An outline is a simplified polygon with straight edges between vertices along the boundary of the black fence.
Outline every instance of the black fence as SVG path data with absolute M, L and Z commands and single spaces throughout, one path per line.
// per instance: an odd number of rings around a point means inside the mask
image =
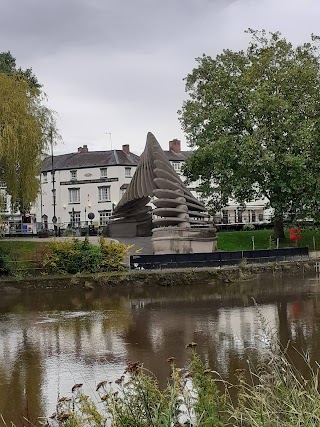
M 130 255 L 130 269 L 134 270 L 136 269 L 141 270 L 162 269 L 185 268 L 216 267 L 234 266 L 245 260 L 250 264 L 255 264 L 286 261 L 297 261 L 309 259 L 309 250 L 307 246 L 302 248 L 288 248 L 264 250 L 253 250 L 222 252 L 203 253 L 183 254 L 146 255 Z

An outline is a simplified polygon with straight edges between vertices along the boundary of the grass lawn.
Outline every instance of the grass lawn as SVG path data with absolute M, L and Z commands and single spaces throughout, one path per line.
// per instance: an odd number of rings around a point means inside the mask
M 255 249 L 268 249 L 276 247 L 276 242 L 270 240 L 272 234 L 272 230 L 256 230 L 252 231 L 243 231 L 221 232 L 217 233 L 218 241 L 217 239 L 218 250 L 230 251 L 243 250 L 248 250 L 252 249 L 252 238 L 254 235 Z M 320 229 L 315 230 L 307 229 L 302 229 L 302 239 L 298 242 L 299 247 L 309 247 L 310 250 L 314 250 L 314 246 L 313 237 L 315 240 L 316 250 L 320 250 Z M 284 241 L 280 241 L 279 247 L 294 247 L 296 244 L 289 239 L 289 230 L 285 230 L 286 239 Z
M 43 251 L 43 250 L 48 244 L 47 242 L 27 241 L 20 241 L 22 240 L 16 241 L 15 240 L 9 241 L 0 241 L 0 250 L 3 250 L 8 253 L 10 259 L 14 260 L 25 261 L 34 260 L 38 253 Z

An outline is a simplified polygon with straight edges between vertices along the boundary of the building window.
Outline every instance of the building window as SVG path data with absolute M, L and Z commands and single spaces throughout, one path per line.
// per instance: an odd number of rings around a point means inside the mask
M 120 193 L 121 197 L 125 194 L 126 190 L 126 188 L 122 188 L 124 189 L 120 189 Z
M 102 178 L 106 178 L 107 176 L 107 168 L 101 168 L 100 171 L 100 177 Z
M 131 176 L 131 168 L 129 167 L 125 167 L 125 177 L 126 177 L 130 178 Z
M 181 162 L 177 162 L 173 161 L 172 163 L 171 161 L 171 164 L 173 168 L 176 172 L 180 172 L 181 170 Z
M 223 224 L 228 224 L 229 220 L 228 222 L 228 212 L 227 210 L 223 210 L 222 213 L 222 220 Z
M 69 188 L 69 203 L 80 203 L 80 188 Z
M 46 183 L 48 182 L 47 172 L 43 172 L 43 182 Z
M 79 211 L 72 211 L 74 212 L 69 212 L 70 216 L 70 223 L 72 227 L 80 227 L 81 225 L 81 212 Z
M 70 172 L 71 180 L 77 180 L 77 170 L 71 170 Z
M 98 187 L 98 198 L 99 202 L 110 201 L 110 187 L 108 186 L 104 186 L 102 187 Z
M 101 211 L 99 212 L 100 216 L 100 223 L 99 221 L 100 226 L 105 226 L 108 222 L 111 215 L 111 211 Z

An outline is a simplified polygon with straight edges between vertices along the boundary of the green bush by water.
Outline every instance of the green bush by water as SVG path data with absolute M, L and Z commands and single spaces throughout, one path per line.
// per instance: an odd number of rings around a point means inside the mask
M 55 241 L 49 244 L 48 248 L 48 252 L 45 260 L 43 266 L 48 273 L 59 274 L 93 273 L 111 271 L 118 271 L 124 269 L 123 263 L 128 254 L 128 252 L 131 247 L 124 244 L 112 241 L 107 241 L 101 237 L 99 246 L 92 245 L 87 238 L 85 240 L 73 239 L 69 241 Z

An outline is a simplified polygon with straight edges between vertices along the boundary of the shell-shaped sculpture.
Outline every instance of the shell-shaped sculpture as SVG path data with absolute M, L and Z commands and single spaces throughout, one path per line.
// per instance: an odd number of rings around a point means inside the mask
M 123 196 L 113 212 L 112 218 L 120 220 L 131 221 L 144 221 L 152 214 L 152 221 L 154 226 L 175 226 L 188 228 L 192 226 L 205 225 L 208 223 L 208 215 L 203 204 L 192 195 L 173 168 L 153 134 L 149 132 L 147 136 L 146 145 L 139 162 L 132 180 Z M 156 207 L 153 211 L 148 204 L 151 200 Z

